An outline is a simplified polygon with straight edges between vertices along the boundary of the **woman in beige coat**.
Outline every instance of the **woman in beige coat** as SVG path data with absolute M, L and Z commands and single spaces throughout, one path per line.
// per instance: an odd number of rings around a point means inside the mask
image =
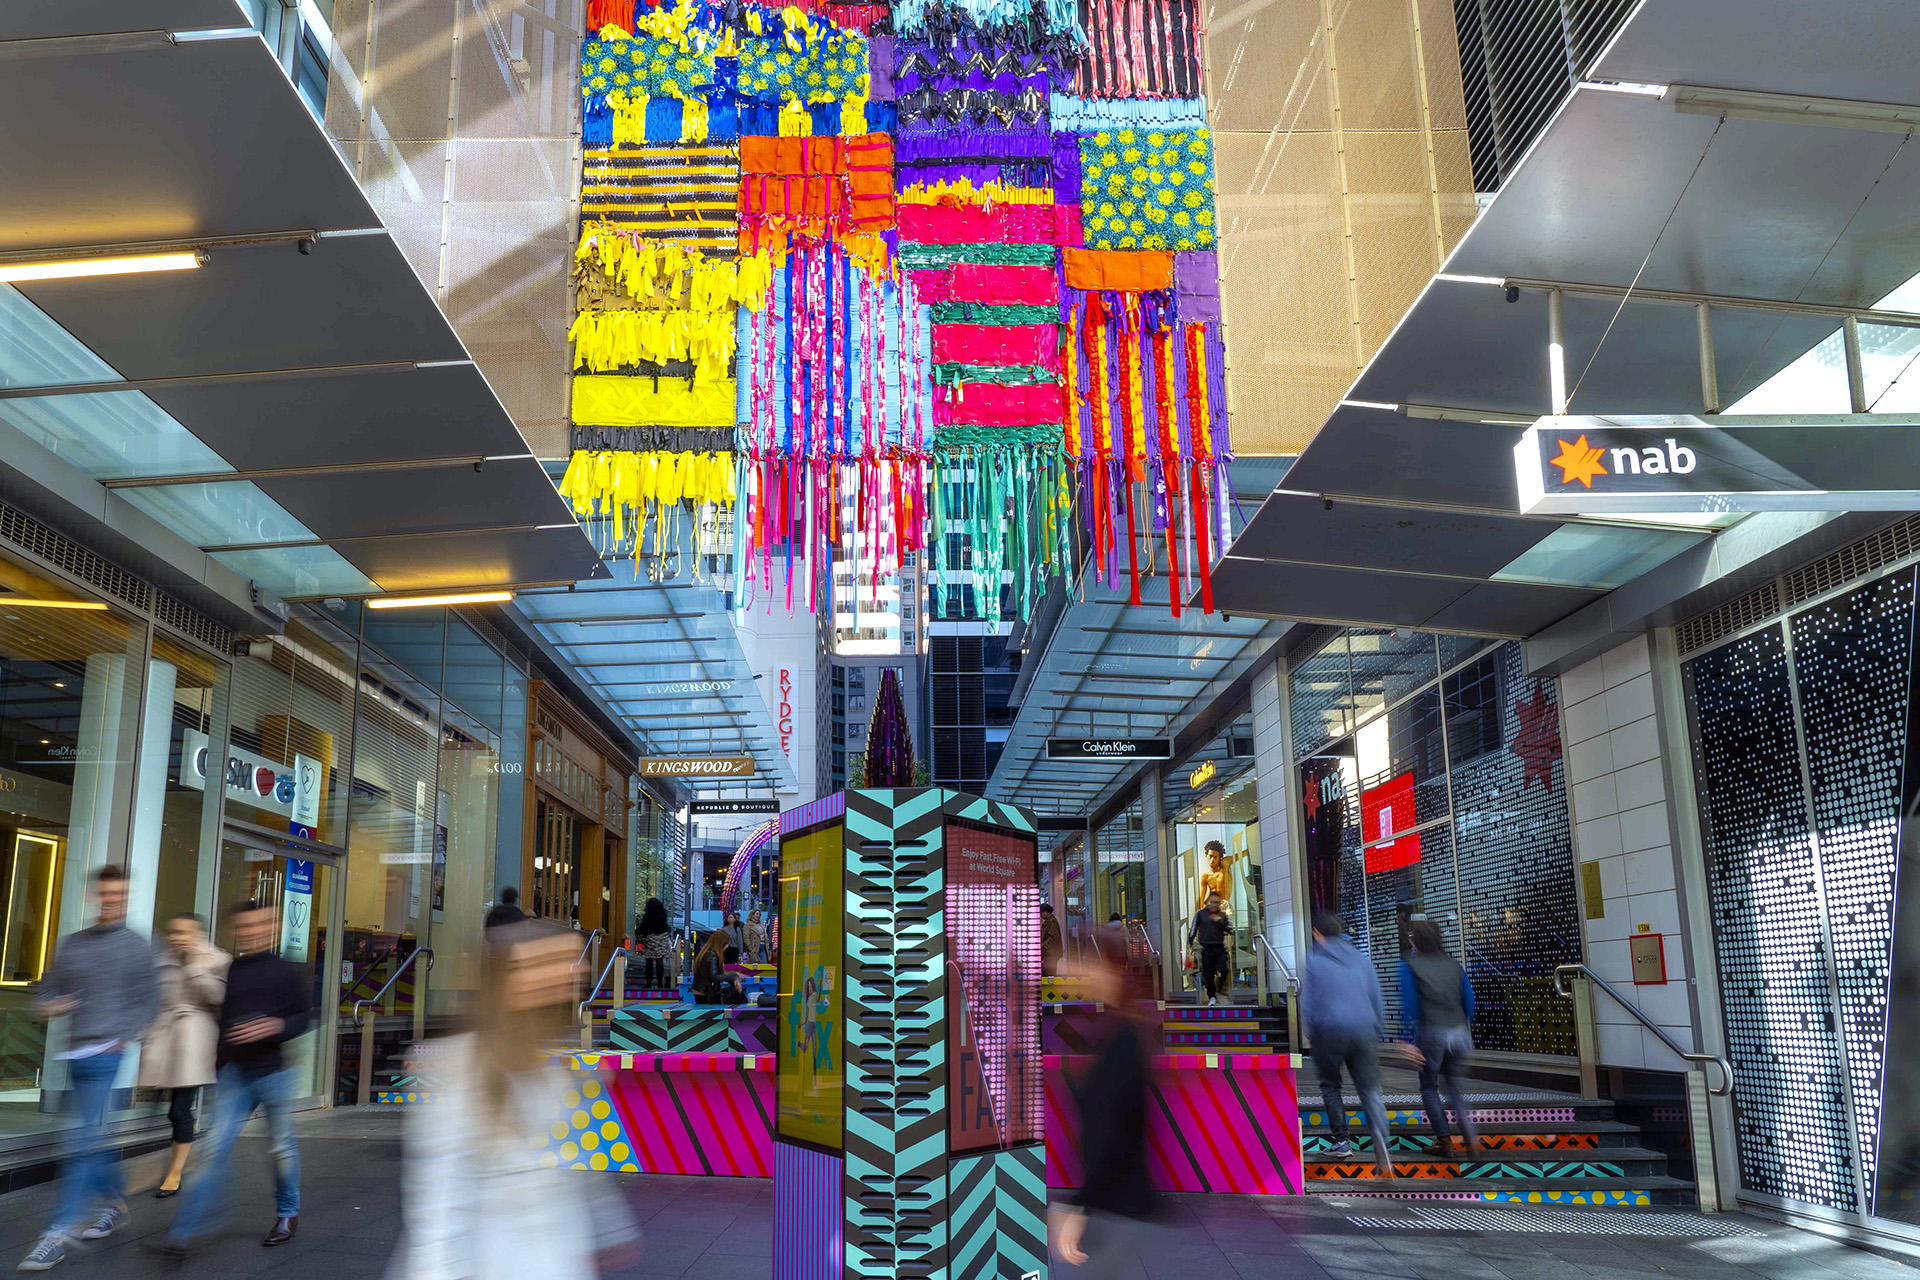
M 176 1195 L 195 1135 L 195 1103 L 201 1087 L 214 1083 L 219 1014 L 224 998 L 230 956 L 211 945 L 201 918 L 185 914 L 173 917 L 167 924 L 167 941 L 157 956 L 159 975 L 159 1013 L 143 1042 L 138 1080 L 140 1087 L 171 1090 L 169 1117 L 172 1127 L 171 1164 L 156 1194 L 159 1199 Z

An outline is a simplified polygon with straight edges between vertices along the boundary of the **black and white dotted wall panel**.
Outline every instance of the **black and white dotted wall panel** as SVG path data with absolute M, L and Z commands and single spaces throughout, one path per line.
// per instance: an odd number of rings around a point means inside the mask
M 1686 664 L 1686 683 L 1695 744 L 1697 789 L 1730 1058 L 1734 1065 L 1742 1181 L 1748 1189 L 1806 1203 L 1844 1209 L 1855 1206 L 1855 1178 L 1812 845 L 1809 840 L 1784 633 L 1778 624 L 1703 654 Z
M 1907 753 L 1915 623 L 1915 572 L 1911 568 L 1793 616 L 1790 626 L 1825 903 L 1838 987 L 1837 995 L 1863 1164 L 1875 1168 L 1880 1131 L 1901 801 Z

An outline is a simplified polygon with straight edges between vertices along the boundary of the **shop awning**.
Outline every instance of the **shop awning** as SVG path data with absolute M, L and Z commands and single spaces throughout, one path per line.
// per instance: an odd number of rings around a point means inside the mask
M 682 578 L 666 582 L 649 581 L 629 557 L 609 560 L 610 581 L 521 592 L 514 606 L 640 742 L 643 756 L 753 755 L 757 775 L 751 779 L 683 778 L 695 792 L 722 790 L 772 794 L 798 785 L 754 674 L 745 657 L 724 596 L 714 585 Z
M 1083 579 L 1055 620 L 1043 609 L 1018 683 L 1018 711 L 985 795 L 1020 804 L 1043 816 L 1078 816 L 1093 813 L 1141 765 L 1134 757 L 1049 759 L 1048 738 L 1093 739 L 1180 738 L 1288 629 L 1285 623 L 1227 612 L 1205 615 L 1194 607 L 1173 618 L 1168 602 L 1169 578 L 1158 573 L 1141 581 L 1142 604 L 1130 605 L 1124 582 L 1117 590 Z M 1239 493 L 1268 491 L 1285 462 L 1269 459 L 1239 459 L 1232 466 Z
M 1920 30 L 1912 7 L 1876 2 L 1818 13 L 1784 0 L 1666 0 L 1642 5 L 1578 87 L 1224 558 L 1215 580 L 1224 607 L 1281 617 L 1530 636 L 1712 535 L 1698 518 L 1611 520 L 1518 517 L 1512 450 L 1524 426 L 1556 409 L 1550 366 L 1551 310 L 1559 309 L 1566 398 L 1575 414 L 1697 414 L 1734 404 L 1855 318 L 1864 333 L 1912 326 L 1920 316 L 1874 309 L 1920 269 L 1910 212 L 1920 201 L 1920 151 L 1905 146 L 1906 131 L 1920 123 L 1920 68 L 1899 54 Z M 1843 368 L 1814 402 L 1793 409 L 1845 414 L 1850 402 Z M 1876 102 L 1811 102 L 1795 95 L 1857 98 L 1869 93 Z
M 189 250 L 204 255 L 199 269 L 0 284 L 0 422 L 270 592 L 287 598 L 573 582 L 607 576 L 598 556 L 427 288 L 416 275 L 265 44 L 233 0 L 76 0 L 60 5 L 9 5 L 0 14 L 0 116 L 19 124 L 0 136 L 0 262 Z

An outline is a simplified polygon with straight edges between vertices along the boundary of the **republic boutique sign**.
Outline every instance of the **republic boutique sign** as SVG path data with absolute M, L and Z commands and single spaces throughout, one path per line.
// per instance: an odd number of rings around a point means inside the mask
M 1920 425 L 1890 415 L 1885 422 L 1866 422 L 1860 417 L 1543 417 L 1525 431 L 1514 452 L 1521 514 L 1597 515 L 1698 511 L 1920 510 Z

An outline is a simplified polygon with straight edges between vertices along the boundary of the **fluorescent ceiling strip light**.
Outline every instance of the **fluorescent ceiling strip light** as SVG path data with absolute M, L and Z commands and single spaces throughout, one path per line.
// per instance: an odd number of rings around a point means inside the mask
M 86 601 L 18 597 L 0 597 L 0 608 L 39 608 L 96 611 L 105 611 L 108 607 L 105 603 Z
M 1343 399 L 1340 403 L 1341 407 L 1350 407 L 1379 410 L 1391 412 L 1398 412 L 1400 408 L 1399 404 L 1393 403 L 1348 399 Z
M 1501 287 L 1506 285 L 1506 278 L 1443 272 L 1436 274 L 1433 279 L 1451 283 L 1480 284 Z
M 514 599 L 514 592 L 501 590 L 408 597 L 380 597 L 370 598 L 366 601 L 367 607 L 374 609 L 384 609 L 508 602 Z
M 186 251 L 142 255 L 72 259 L 0 264 L 0 284 L 195 269 L 203 265 L 203 254 Z
M 1669 85 L 1641 82 L 1626 82 L 1582 81 L 1579 87 L 1588 90 L 1654 97 L 1663 97 L 1668 91 Z

